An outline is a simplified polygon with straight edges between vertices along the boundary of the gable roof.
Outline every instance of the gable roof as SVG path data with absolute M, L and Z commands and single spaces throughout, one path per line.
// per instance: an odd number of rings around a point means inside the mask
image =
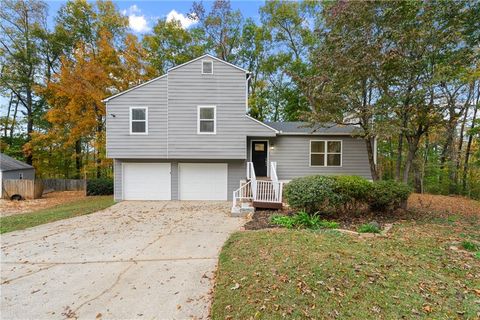
M 0 154 L 0 171 L 4 172 L 5 171 L 9 171 L 27 169 L 33 169 L 33 166 L 32 166 L 1 153 Z
M 219 58 L 209 54 L 205 54 L 196 58 L 174 67 L 171 68 L 167 70 L 167 73 L 173 70 L 177 69 L 186 65 L 194 62 L 200 59 L 207 57 L 225 64 L 235 68 L 246 73 L 250 73 L 248 70 L 244 69 L 233 64 L 223 60 Z
M 332 124 L 326 124 L 323 126 L 316 126 L 312 127 L 312 124 L 308 122 L 265 122 L 265 124 L 279 131 L 279 134 L 304 135 L 352 135 L 355 131 L 361 129 L 357 126 L 352 125 L 350 126 L 344 126 Z
M 205 54 L 196 58 L 179 65 L 171 68 L 167 70 L 167 73 L 138 85 L 118 93 L 102 100 L 102 102 L 108 102 L 108 101 L 126 93 L 155 81 L 167 76 L 168 72 L 184 66 L 191 63 L 203 58 L 207 57 L 223 63 L 230 66 L 242 71 L 246 73 L 251 73 L 245 69 L 242 68 L 223 60 L 209 54 Z

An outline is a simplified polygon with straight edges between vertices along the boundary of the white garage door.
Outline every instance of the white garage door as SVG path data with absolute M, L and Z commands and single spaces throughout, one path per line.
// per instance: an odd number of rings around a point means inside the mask
M 171 163 L 123 163 L 123 191 L 125 200 L 171 200 Z
M 227 200 L 227 178 L 228 166 L 224 163 L 179 163 L 179 198 L 182 200 Z

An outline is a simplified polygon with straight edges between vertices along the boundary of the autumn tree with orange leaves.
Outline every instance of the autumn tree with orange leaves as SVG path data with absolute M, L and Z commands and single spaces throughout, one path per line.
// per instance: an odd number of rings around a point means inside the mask
M 31 145 L 35 150 L 34 154 L 39 156 L 38 162 L 45 152 L 51 152 L 52 143 L 64 156 L 70 154 L 76 170 L 74 177 L 82 177 L 86 174 L 98 177 L 102 177 L 102 171 L 109 170 L 111 162 L 105 158 L 105 105 L 101 100 L 115 92 L 124 90 L 143 81 L 152 76 L 153 71 L 144 65 L 145 53 L 138 44 L 136 37 L 132 35 L 126 36 L 123 49 L 119 50 L 115 49 L 112 35 L 106 31 L 102 31 L 94 51 L 87 43 L 78 43 L 72 60 L 65 56 L 61 58 L 61 67 L 59 72 L 46 87 L 39 89 L 51 106 L 50 110 L 46 113 L 45 118 L 52 127 L 45 133 L 35 133 Z

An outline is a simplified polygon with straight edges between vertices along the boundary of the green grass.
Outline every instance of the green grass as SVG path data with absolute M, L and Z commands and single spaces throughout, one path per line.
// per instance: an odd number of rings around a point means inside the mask
M 17 230 L 20 230 L 39 225 L 63 219 L 70 218 L 95 212 L 108 207 L 114 204 L 113 197 L 111 196 L 96 196 L 94 197 L 88 197 L 84 199 L 64 204 L 49 208 L 22 214 L 9 216 L 0 218 L 0 234 Z
M 478 246 L 474 243 L 470 241 L 462 241 L 461 245 L 465 250 L 474 252 L 478 250 L 479 249 Z
M 366 224 L 360 225 L 357 231 L 360 233 L 380 233 L 381 231 L 377 225 L 376 224 L 368 223 Z
M 396 224 L 387 237 L 365 239 L 337 233 L 289 229 L 234 233 L 228 240 L 221 252 L 212 308 L 212 319 L 401 319 L 423 318 L 428 319 L 475 319 L 480 311 L 476 290 L 480 289 L 480 282 L 475 276 L 475 270 L 480 270 L 480 260 L 473 256 L 449 249 L 450 245 L 463 232 L 475 238 L 480 238 L 479 217 L 472 217 L 442 224 L 407 222 Z

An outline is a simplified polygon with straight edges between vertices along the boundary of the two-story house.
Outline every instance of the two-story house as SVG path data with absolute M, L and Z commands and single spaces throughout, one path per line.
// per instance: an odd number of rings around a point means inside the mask
M 248 116 L 248 82 L 251 75 L 248 71 L 209 55 L 205 55 L 170 69 L 166 74 L 138 86 L 105 99 L 107 110 L 107 156 L 114 159 L 115 200 L 233 200 L 235 204 L 244 199 L 251 200 L 261 203 L 281 203 L 282 183 L 296 177 L 315 174 L 348 174 L 371 178 L 365 143 L 352 135 L 354 128 L 336 126 L 314 130 L 299 122 L 280 122 L 262 123 Z

